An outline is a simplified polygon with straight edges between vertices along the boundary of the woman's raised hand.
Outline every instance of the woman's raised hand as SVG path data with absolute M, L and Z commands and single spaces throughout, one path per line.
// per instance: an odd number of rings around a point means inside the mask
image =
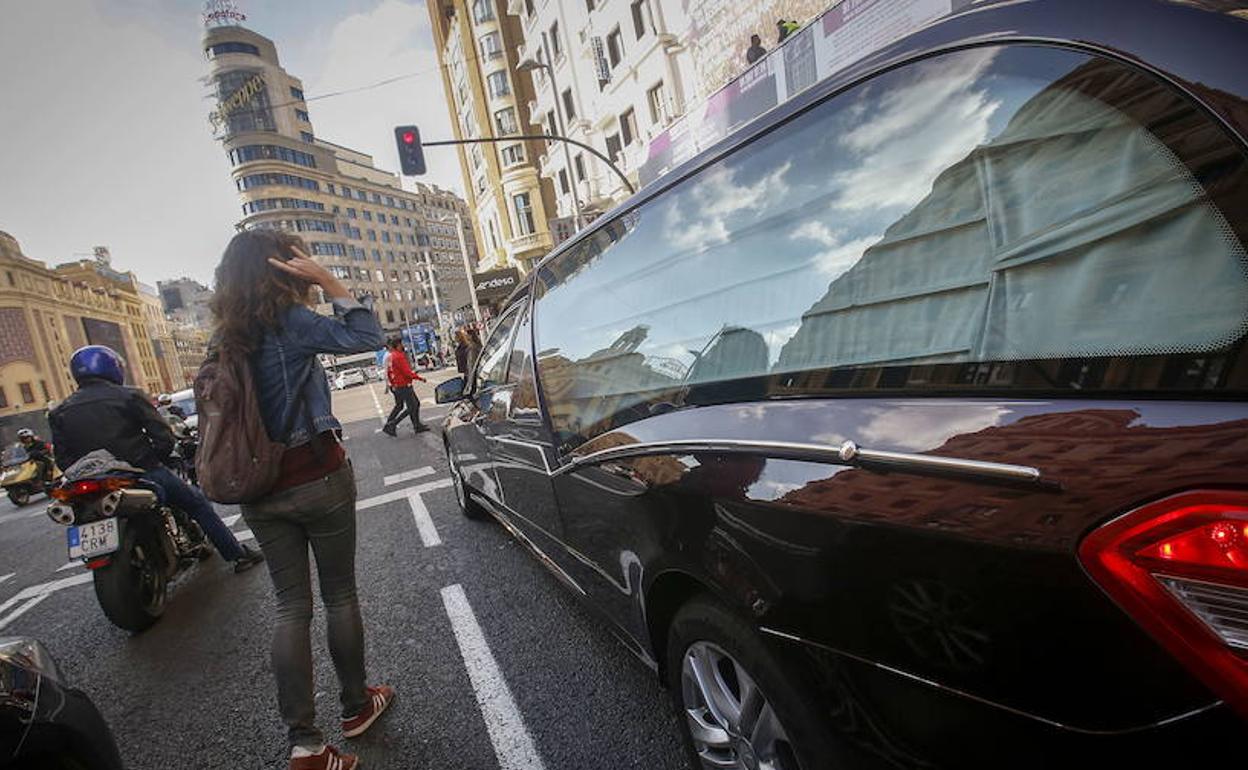
M 276 268 L 320 286 L 329 298 L 349 297 L 349 293 L 343 284 L 336 278 L 322 265 L 295 247 L 291 247 L 291 252 L 295 255 L 288 260 L 282 260 L 271 256 L 268 261 Z

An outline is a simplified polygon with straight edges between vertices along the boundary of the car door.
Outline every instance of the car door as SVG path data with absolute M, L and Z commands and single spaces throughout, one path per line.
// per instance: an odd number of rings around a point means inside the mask
M 559 541 L 562 532 L 549 471 L 554 455 L 553 442 L 540 410 L 535 383 L 532 350 L 532 327 L 527 300 L 520 314 L 507 363 L 506 384 L 496 389 L 484 428 L 506 511 L 543 552 Z
M 496 502 L 502 499 L 486 439 L 485 428 L 495 400 L 507 398 L 498 394 L 507 392 L 506 373 L 512 333 L 519 305 L 505 312 L 488 336 L 473 369 L 470 384 L 466 386 L 465 397 L 454 407 L 451 444 L 456 461 L 465 482 L 470 488 Z

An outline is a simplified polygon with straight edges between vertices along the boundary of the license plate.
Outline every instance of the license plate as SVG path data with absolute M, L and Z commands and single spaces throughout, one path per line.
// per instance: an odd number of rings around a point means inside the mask
M 80 526 L 68 527 L 67 536 L 69 559 L 84 559 L 111 553 L 119 548 L 119 532 L 117 520 L 110 518 Z

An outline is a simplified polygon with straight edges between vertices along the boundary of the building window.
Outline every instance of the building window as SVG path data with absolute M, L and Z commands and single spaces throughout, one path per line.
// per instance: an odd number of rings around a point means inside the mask
M 562 52 L 561 40 L 559 34 L 559 25 L 556 20 L 549 29 L 549 37 L 551 54 L 552 58 L 558 58 Z
M 368 240 L 375 242 L 377 239 L 376 231 L 372 230 L 367 231 Z
M 399 225 L 399 220 L 398 216 L 394 215 L 390 215 L 390 221 L 392 225 Z
M 635 114 L 634 110 L 630 108 L 619 117 L 621 137 L 625 146 L 631 145 L 637 134 Z
M 20 394 L 24 404 L 31 404 L 35 402 L 35 397 L 31 383 L 27 382 L 19 383 Z
M 570 193 L 570 188 L 567 169 L 560 169 L 558 175 L 561 191 L 564 195 Z
M 474 0 L 472 7 L 474 21 L 479 24 L 493 20 L 495 18 L 492 0 Z
M 504 166 L 513 166 L 524 162 L 525 158 L 522 144 L 514 144 L 505 146 L 502 150 L 502 160 Z
M 304 101 L 305 99 L 304 94 L 301 89 L 291 86 L 289 90 L 292 97 L 297 100 Z
M 260 55 L 257 47 L 247 43 L 232 41 L 228 41 L 211 46 L 205 50 L 206 58 L 212 59 L 223 54 L 234 53 L 240 53 L 258 56 Z
M 296 118 L 304 122 L 310 122 L 309 114 L 305 111 L 300 109 L 296 109 L 295 112 Z
M 490 32 L 479 39 L 481 51 L 482 59 L 486 61 L 492 60 L 501 57 L 503 54 L 499 33 L 495 32 Z
M 297 187 L 310 190 L 319 191 L 319 183 L 314 180 L 289 174 L 271 173 L 247 175 L 236 180 L 236 187 L 242 191 L 262 186 L 277 185 L 283 185 Z
M 575 108 L 572 91 L 569 87 L 562 92 L 562 99 L 565 112 L 565 118 L 569 121 L 573 120 L 576 116 Z
M 583 181 L 586 179 L 583 154 L 579 153 L 574 157 L 575 177 L 578 182 Z
M 500 70 L 487 75 L 487 81 L 491 97 L 500 97 L 508 95 L 510 91 L 506 70 Z
M 315 157 L 309 153 L 275 145 L 247 145 L 230 151 L 229 156 L 232 165 L 238 165 L 246 162 L 258 160 L 277 160 L 316 169 Z
M 390 233 L 384 230 L 381 235 L 382 241 L 386 243 L 390 243 L 391 241 L 390 237 Z
M 494 112 L 496 128 L 497 132 L 501 135 L 508 135 L 518 133 L 519 129 L 515 109 L 510 107 Z
M 309 143 L 314 143 L 314 136 L 311 132 L 301 131 L 300 133 L 302 141 Z
M 526 192 L 513 195 L 513 204 L 517 222 L 517 227 L 521 234 L 526 235 L 535 233 L 535 223 L 529 193 Z
M 357 212 L 355 208 L 346 208 L 347 217 L 350 219 L 357 219 Z
M 613 164 L 618 162 L 622 147 L 620 136 L 619 134 L 612 134 L 606 137 L 606 146 L 607 154 Z
M 661 81 L 647 91 L 647 101 L 652 122 L 657 125 L 665 125 L 668 121 L 667 112 L 663 89 L 663 82 Z
M 363 218 L 367 221 L 373 221 L 372 211 L 367 210 L 362 211 Z
M 636 39 L 641 41 L 646 31 L 645 26 L 646 0 L 634 0 L 631 5 L 631 12 Z
M 531 18 L 535 12 L 532 0 L 524 0 L 524 5 L 525 9 L 526 17 Z
M 558 136 L 556 116 L 553 109 L 546 114 L 546 133 L 550 136 Z M 552 144 L 555 140 L 546 140 L 548 145 Z
M 607 41 L 608 56 L 610 64 L 613 69 L 619 65 L 623 57 L 623 49 L 622 34 L 618 25 L 607 36 Z

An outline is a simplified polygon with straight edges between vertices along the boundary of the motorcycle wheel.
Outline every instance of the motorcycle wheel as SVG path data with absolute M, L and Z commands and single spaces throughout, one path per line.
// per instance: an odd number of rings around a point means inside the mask
M 137 527 L 127 527 L 123 533 L 122 546 L 113 556 L 112 564 L 93 571 L 94 586 L 98 601 L 108 620 L 121 629 L 137 633 L 145 630 L 157 622 L 164 612 L 166 601 L 167 579 L 159 564 L 153 562 L 150 555 L 157 551 L 154 547 L 143 548 L 139 542 Z
M 20 507 L 24 506 L 29 502 L 31 495 L 30 489 L 26 487 L 11 487 L 7 489 L 7 494 L 10 500 L 15 506 Z

